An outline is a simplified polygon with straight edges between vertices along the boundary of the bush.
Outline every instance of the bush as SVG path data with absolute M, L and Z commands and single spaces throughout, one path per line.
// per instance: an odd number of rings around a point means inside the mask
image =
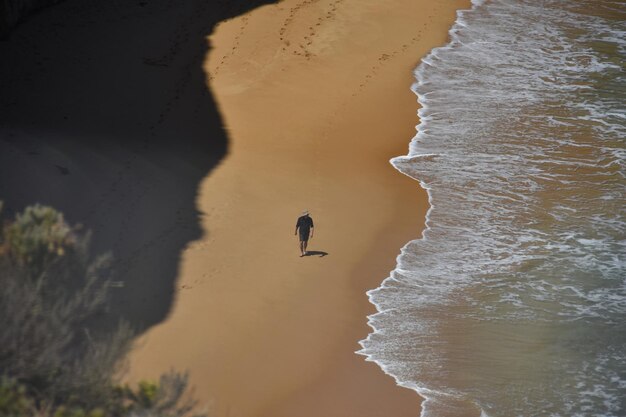
M 48 398 L 64 397 L 80 388 L 79 395 L 88 400 L 102 396 L 102 382 L 111 378 L 119 358 L 127 351 L 132 335 L 127 326 L 121 325 L 112 337 L 107 335 L 110 343 L 97 340 L 106 336 L 92 333 L 86 323 L 105 308 L 110 260 L 110 256 L 100 256 L 90 262 L 88 250 L 88 234 L 80 234 L 65 222 L 61 213 L 49 207 L 37 205 L 25 209 L 24 213 L 17 215 L 15 221 L 4 225 L 1 239 L 3 256 L 0 260 L 0 328 L 0 368 L 3 374 L 24 382 Z
M 89 234 L 78 227 L 69 227 L 61 213 L 50 207 L 36 205 L 27 208 L 11 222 L 6 222 L 0 230 L 0 351 L 0 416 L 83 417 L 181 417 L 190 415 L 193 404 L 181 401 L 187 382 L 187 377 L 173 372 L 162 376 L 158 383 L 142 382 L 137 389 L 115 386 L 114 381 L 121 360 L 126 356 L 134 333 L 127 325 L 121 322 L 113 332 L 98 331 L 90 324 L 97 315 L 105 312 L 111 272 L 111 258 L 108 254 L 92 258 L 89 253 Z
M 4 377 L 0 378 L 0 416 L 8 417 L 19 416 L 32 415 L 35 409 L 34 404 L 32 399 L 28 397 L 25 387 L 17 384 L 14 380 Z
M 17 215 L 15 221 L 7 226 L 3 234 L 7 247 L 7 255 L 21 266 L 32 270 L 34 276 L 36 275 L 74 246 L 74 235 L 69 227 L 65 222 L 61 213 L 49 207 L 38 205 L 26 207 L 24 213 Z
M 181 400 L 187 385 L 187 376 L 172 372 L 162 376 L 158 382 L 141 381 L 135 390 L 127 386 L 114 388 L 115 397 L 108 404 L 94 408 L 72 404 L 54 404 L 44 401 L 36 401 L 25 386 L 9 378 L 0 378 L 0 416 L 9 417 L 35 416 L 40 417 L 185 417 L 202 417 L 198 414 L 192 416 L 191 411 L 195 404 L 192 400 L 186 402 Z

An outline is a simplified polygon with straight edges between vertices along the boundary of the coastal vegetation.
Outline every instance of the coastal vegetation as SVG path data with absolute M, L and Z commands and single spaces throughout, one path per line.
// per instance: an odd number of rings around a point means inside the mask
M 79 226 L 70 226 L 59 211 L 47 206 L 33 205 L 26 208 L 12 220 L 5 220 L 0 228 L 0 366 L 0 416 L 81 417 L 187 417 L 192 415 L 195 403 L 186 399 L 187 375 L 172 371 L 161 376 L 159 381 L 141 381 L 136 388 L 120 384 L 119 380 L 124 358 L 130 347 L 134 332 L 125 321 L 104 327 L 113 275 L 112 258 L 109 254 L 92 256 L 89 247 L 90 233 Z

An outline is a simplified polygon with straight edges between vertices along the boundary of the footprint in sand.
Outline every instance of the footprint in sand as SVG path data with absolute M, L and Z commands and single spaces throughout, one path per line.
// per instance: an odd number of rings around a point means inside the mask
M 249 18 L 244 16 L 241 20 L 242 24 L 240 27 L 238 32 L 234 38 L 234 42 L 230 51 L 224 55 L 222 57 L 218 65 L 211 72 L 209 79 L 212 80 L 216 78 L 224 64 L 226 64 L 236 53 L 240 45 L 241 38 L 244 34 L 249 22 Z

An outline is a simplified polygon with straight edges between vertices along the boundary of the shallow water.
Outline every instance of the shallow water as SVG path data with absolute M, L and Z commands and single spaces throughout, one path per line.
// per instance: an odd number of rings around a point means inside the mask
M 413 87 L 421 104 L 421 123 L 408 155 L 391 161 L 398 170 L 420 181 L 428 189 L 432 205 L 423 238 L 408 243 L 402 250 L 395 269 L 379 288 L 367 293 L 380 312 L 369 319 L 375 331 L 363 343 L 362 352 L 403 384 L 414 389 L 426 398 L 423 416 L 625 416 L 626 412 L 626 179 L 624 167 L 626 154 L 626 3 L 606 0 L 491 0 L 459 13 L 449 45 L 432 50 L 415 72 L 417 82 Z

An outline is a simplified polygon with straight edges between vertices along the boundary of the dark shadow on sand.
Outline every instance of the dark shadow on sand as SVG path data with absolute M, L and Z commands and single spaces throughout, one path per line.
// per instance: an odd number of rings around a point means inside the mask
M 92 249 L 95 254 L 111 250 L 116 260 L 117 278 L 124 286 L 114 289 L 109 321 L 124 317 L 139 333 L 163 320 L 171 309 L 181 251 L 191 242 L 201 237 L 200 216 L 195 203 L 199 183 L 227 154 L 228 142 L 216 104 L 206 85 L 202 64 L 208 49 L 206 37 L 218 22 L 272 1 L 267 0 L 223 1 L 186 0 L 116 1 L 68 0 L 58 5 L 45 9 L 19 26 L 6 41 L 0 42 L 0 200 L 4 201 L 5 217 L 37 202 L 52 206 L 64 212 L 69 223 L 81 223 L 93 232 Z
M 307 251 L 305 255 L 303 256 L 316 256 L 323 257 L 328 255 L 328 253 L 323 251 Z

